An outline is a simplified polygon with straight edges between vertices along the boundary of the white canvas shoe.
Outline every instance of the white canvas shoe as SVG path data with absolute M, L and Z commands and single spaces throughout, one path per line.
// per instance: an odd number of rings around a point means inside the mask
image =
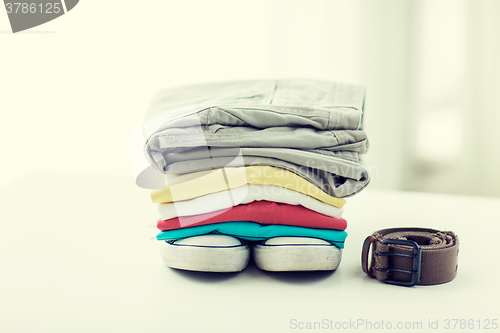
M 253 244 L 253 255 L 255 263 L 260 269 L 268 271 L 308 271 L 335 270 L 339 265 L 341 260 L 342 250 L 328 242 L 317 238 L 299 237 L 277 237 Z
M 172 268 L 194 271 L 209 272 L 238 272 L 242 270 L 247 266 L 250 256 L 250 247 L 246 242 L 234 237 L 223 235 L 201 235 L 174 241 L 160 241 L 160 248 L 161 255 L 166 265 Z

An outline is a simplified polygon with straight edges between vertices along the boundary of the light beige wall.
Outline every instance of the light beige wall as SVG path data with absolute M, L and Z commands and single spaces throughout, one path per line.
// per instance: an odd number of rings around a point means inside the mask
M 500 142 L 495 130 L 498 118 L 498 66 L 493 54 L 498 54 L 498 44 L 488 45 L 498 27 L 498 4 L 466 2 L 477 11 L 466 15 L 466 22 L 483 22 L 473 29 L 465 27 L 468 36 L 480 36 L 480 50 L 469 51 L 464 76 L 472 75 L 471 94 L 456 96 L 466 101 L 481 102 L 481 122 L 474 123 L 472 136 L 478 140 L 470 143 L 476 161 L 455 172 L 463 176 L 481 164 L 486 172 L 462 188 L 455 187 L 456 177 L 444 177 L 434 173 L 424 180 L 420 171 L 409 170 L 415 165 L 421 165 L 415 146 L 417 141 L 413 121 L 419 118 L 419 109 L 415 107 L 425 82 L 419 75 L 421 63 L 421 49 L 440 44 L 434 40 L 429 46 L 421 40 L 422 30 L 428 23 L 424 10 L 432 1 L 369 0 L 343 1 L 324 0 L 318 1 L 147 1 L 139 3 L 128 1 L 99 1 L 85 0 L 63 17 L 19 34 L 0 33 L 1 54 L 0 103 L 0 148 L 7 158 L 2 158 L 1 184 L 30 172 L 42 170 L 110 175 L 131 175 L 127 147 L 127 136 L 139 123 L 151 97 L 160 88 L 216 80 L 287 77 L 308 77 L 365 84 L 367 88 L 365 126 L 371 141 L 371 149 L 365 160 L 373 173 L 372 188 L 407 189 L 498 195 L 499 179 L 489 182 L 500 160 L 490 152 L 496 148 L 484 142 Z M 5 12 L 0 11 L 0 31 L 9 32 L 9 26 Z M 446 78 L 447 72 L 435 73 Z M 491 67 L 497 75 L 489 75 Z

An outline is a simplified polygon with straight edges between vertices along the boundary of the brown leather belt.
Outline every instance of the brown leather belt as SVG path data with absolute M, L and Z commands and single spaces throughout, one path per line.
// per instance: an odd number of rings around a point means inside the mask
M 362 268 L 366 274 L 387 283 L 405 286 L 422 285 L 434 285 L 448 282 L 454 279 L 457 273 L 458 266 L 457 264 L 459 245 L 458 237 L 452 231 L 440 231 L 432 229 L 418 228 L 393 228 L 376 231 L 365 239 L 362 252 Z

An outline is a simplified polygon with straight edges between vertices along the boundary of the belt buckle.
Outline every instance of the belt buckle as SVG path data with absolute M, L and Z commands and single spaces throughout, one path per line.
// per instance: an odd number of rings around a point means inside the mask
M 361 262 L 362 270 L 369 276 L 373 278 L 374 276 L 372 275 L 368 266 L 368 260 L 370 252 L 371 243 L 377 240 L 374 236 L 368 236 L 365 240 L 363 244 Z
M 417 284 L 420 280 L 421 266 L 421 249 L 418 244 L 414 241 L 409 240 L 391 239 L 385 239 L 381 244 L 396 245 L 402 245 L 409 246 L 413 248 L 413 254 L 405 254 L 389 252 L 384 253 L 380 252 L 376 253 L 376 255 L 381 256 L 396 256 L 412 258 L 412 270 L 404 270 L 395 268 L 377 269 L 377 270 L 381 271 L 398 272 L 411 274 L 412 278 L 411 281 L 404 281 L 389 279 L 381 280 L 386 283 L 403 286 L 413 286 Z

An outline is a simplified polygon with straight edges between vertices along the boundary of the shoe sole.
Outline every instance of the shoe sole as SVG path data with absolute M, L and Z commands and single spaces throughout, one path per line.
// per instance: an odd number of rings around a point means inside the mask
M 261 269 L 267 271 L 316 271 L 335 270 L 340 264 L 342 254 L 342 250 L 333 245 L 265 245 L 255 244 L 252 251 L 255 263 Z
M 250 256 L 250 249 L 248 245 L 231 246 L 223 247 L 204 246 L 182 245 L 171 244 L 163 241 L 160 244 L 160 252 L 165 264 L 169 267 L 184 270 L 206 272 L 237 272 L 241 271 L 247 266 Z

